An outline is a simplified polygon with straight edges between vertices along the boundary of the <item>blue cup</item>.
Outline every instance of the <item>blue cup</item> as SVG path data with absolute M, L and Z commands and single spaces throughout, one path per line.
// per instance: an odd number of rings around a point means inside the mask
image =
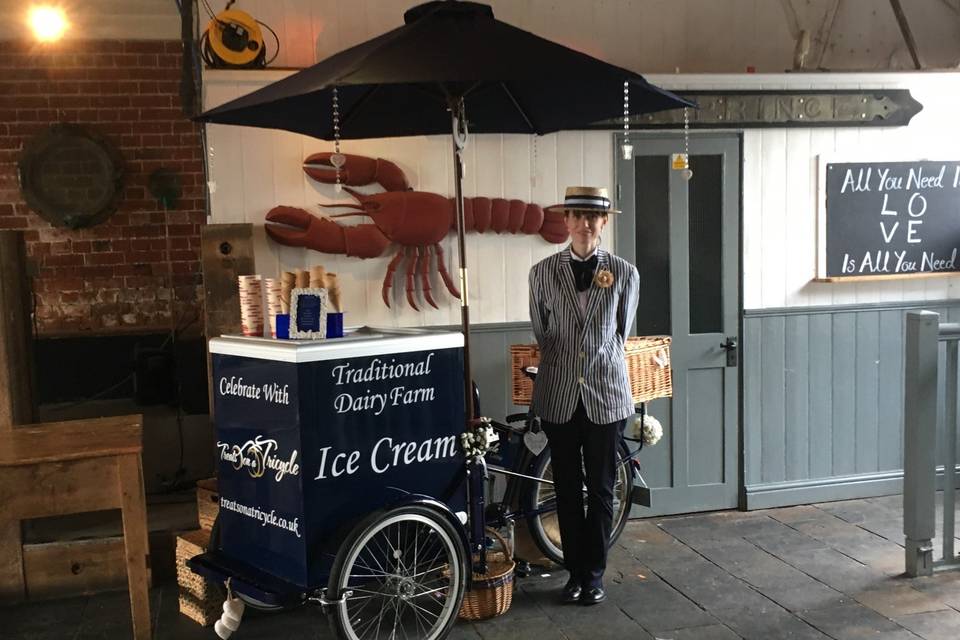
M 289 334 L 290 318 L 289 314 L 278 314 L 275 316 L 276 338 L 279 339 L 289 339 Z
M 335 313 L 327 313 L 326 318 L 326 338 L 334 338 L 343 337 L 343 312 L 337 312 Z

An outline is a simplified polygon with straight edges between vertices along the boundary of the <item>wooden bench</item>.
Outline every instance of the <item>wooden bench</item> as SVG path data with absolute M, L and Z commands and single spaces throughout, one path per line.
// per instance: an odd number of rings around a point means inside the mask
M 142 415 L 125 416 L 29 425 L 0 431 L 0 601 L 7 603 L 29 597 L 31 589 L 30 579 L 25 567 L 20 521 L 26 519 L 120 508 L 122 513 L 124 550 L 131 607 L 134 640 L 148 640 L 151 636 L 147 576 L 148 544 L 144 490 L 141 461 L 142 441 Z

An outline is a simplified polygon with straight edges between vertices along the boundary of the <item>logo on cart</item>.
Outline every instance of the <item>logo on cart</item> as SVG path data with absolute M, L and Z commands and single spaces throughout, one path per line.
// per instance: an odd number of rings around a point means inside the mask
M 253 478 L 261 478 L 268 472 L 273 472 L 275 481 L 280 482 L 285 475 L 295 476 L 299 475 L 298 452 L 295 448 L 287 459 L 278 454 L 278 441 L 261 436 L 257 436 L 254 440 L 249 440 L 240 445 L 221 442 L 217 442 L 221 461 L 229 462 L 236 471 L 245 470 Z

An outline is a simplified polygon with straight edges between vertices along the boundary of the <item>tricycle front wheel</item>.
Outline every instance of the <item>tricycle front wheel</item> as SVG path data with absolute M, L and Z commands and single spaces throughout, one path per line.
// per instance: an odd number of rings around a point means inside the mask
M 342 545 L 333 566 L 326 597 L 334 601 L 331 619 L 339 636 L 348 640 L 377 640 L 381 638 L 416 638 L 420 640 L 437 640 L 446 636 L 456 620 L 466 587 L 467 557 L 458 533 L 449 520 L 432 509 L 418 505 L 410 505 L 371 515 L 357 526 Z

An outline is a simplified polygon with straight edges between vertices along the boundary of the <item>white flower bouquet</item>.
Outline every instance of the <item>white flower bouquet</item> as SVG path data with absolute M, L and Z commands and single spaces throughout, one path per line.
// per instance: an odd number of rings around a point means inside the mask
M 465 456 L 470 460 L 476 462 L 482 458 L 489 452 L 493 445 L 498 439 L 493 429 L 489 423 L 489 418 L 481 418 L 479 423 L 471 427 L 460 435 L 460 440 L 461 448 Z
M 654 445 L 662 438 L 663 430 L 661 423 L 656 418 L 646 413 L 641 420 L 641 416 L 637 416 L 634 420 L 632 427 L 632 437 L 641 440 L 644 445 Z

